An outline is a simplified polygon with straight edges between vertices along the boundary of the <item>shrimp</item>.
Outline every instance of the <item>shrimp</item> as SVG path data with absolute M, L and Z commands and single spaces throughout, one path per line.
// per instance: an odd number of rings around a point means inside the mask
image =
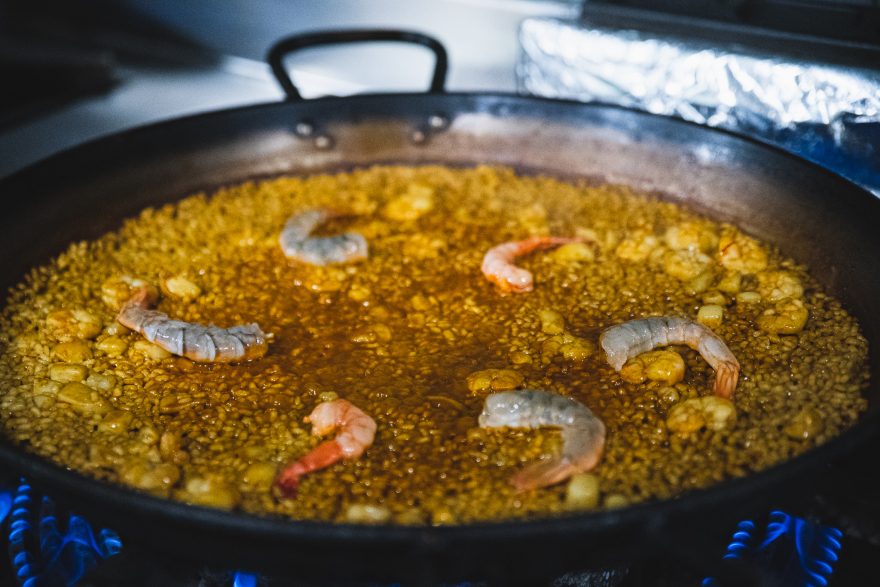
M 532 428 L 544 426 L 562 427 L 563 444 L 562 453 L 559 457 L 533 464 L 515 475 L 511 481 L 518 491 L 523 491 L 548 486 L 562 481 L 576 473 L 588 471 L 596 466 L 603 453 L 606 431 L 604 424 L 585 406 L 573 399 L 546 391 L 517 390 L 492 394 L 486 398 L 483 410 L 479 418 L 479 425 L 483 428 L 508 427 L 521 427 Z
M 286 257 L 310 264 L 319 266 L 351 262 L 365 259 L 368 255 L 368 247 L 366 239 L 360 233 L 350 232 L 330 237 L 309 237 L 310 233 L 319 225 L 343 214 L 326 208 L 315 208 L 292 215 L 287 221 L 279 239 L 281 247 Z
M 304 420 L 313 424 L 312 433 L 318 437 L 335 430 L 339 431 L 335 438 L 322 443 L 309 453 L 287 465 L 277 478 L 275 483 L 286 498 L 295 497 L 301 476 L 319 469 L 325 468 L 342 459 L 356 459 L 373 443 L 377 424 L 371 417 L 348 401 L 343 399 L 337 399 L 321 403 Z
M 142 287 L 137 289 L 128 301 L 124 303 L 117 316 L 117 320 L 126 327 L 140 333 L 149 341 L 174 354 L 182 356 L 198 362 L 226 362 L 245 361 L 261 357 L 267 352 L 267 343 L 265 335 L 257 324 L 240 325 L 229 328 L 221 328 L 214 326 L 205 326 L 171 319 L 164 313 L 149 309 L 158 299 L 154 288 Z
M 716 395 L 728 399 L 734 394 L 741 366 L 724 341 L 708 328 L 696 322 L 683 318 L 666 316 L 632 320 L 609 328 L 600 335 L 600 344 L 605 351 L 608 362 L 616 371 L 620 371 L 627 360 L 654 348 L 674 344 L 684 344 L 697 351 L 717 371 L 713 390 Z
M 536 236 L 520 241 L 512 241 L 500 244 L 490 249 L 484 256 L 481 269 L 486 278 L 497 285 L 502 291 L 520 293 L 532 291 L 533 287 L 533 277 L 532 273 L 513 264 L 513 260 L 517 257 L 536 250 L 549 248 L 569 243 L 581 242 L 576 238 Z

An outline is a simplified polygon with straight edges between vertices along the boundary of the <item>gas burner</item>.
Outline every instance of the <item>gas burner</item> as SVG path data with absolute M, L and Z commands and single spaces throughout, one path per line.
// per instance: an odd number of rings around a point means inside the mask
M 784 587 L 810 586 L 823 587 L 828 585 L 841 551 L 843 533 L 835 528 L 814 524 L 781 511 L 772 511 L 764 527 L 763 539 L 754 520 L 744 520 L 738 524 L 723 559 L 737 561 L 749 561 L 762 570 L 764 574 L 773 577 L 774 584 Z M 715 578 L 705 578 L 702 583 L 702 587 L 720 587 L 720 583 Z
M 133 548 L 123 550 L 122 541 L 115 531 L 106 528 L 95 531 L 89 522 L 76 514 L 58 512 L 52 498 L 40 495 L 23 478 L 14 489 L 0 490 L 0 525 L 6 520 L 9 558 L 15 582 L 21 587 L 132 585 L 179 585 L 189 587 L 317 587 L 313 584 L 282 577 L 268 577 L 249 572 L 207 569 L 189 561 L 178 560 Z M 847 583 L 832 581 L 832 576 L 843 549 L 844 534 L 838 529 L 813 523 L 781 511 L 772 511 L 763 519 L 741 521 L 735 528 L 725 552 L 718 555 L 726 563 L 738 566 L 762 584 L 784 587 L 833 587 Z M 567 573 L 548 584 L 553 587 L 627 587 L 635 584 L 656 587 L 697 583 L 697 569 L 686 570 L 676 569 L 680 562 L 650 563 L 637 561 L 630 567 Z M 708 576 L 700 583 L 704 587 L 720 587 L 727 584 Z M 487 587 L 484 583 L 466 582 L 443 587 Z M 365 583 L 346 587 L 379 587 Z
M 22 587 L 48 587 L 56 585 L 74 585 L 103 560 L 118 554 L 123 546 L 118 535 L 113 530 L 103 529 L 96 535 L 88 521 L 76 514 L 68 514 L 62 531 L 53 500 L 45 496 L 37 500 L 29 483 L 22 479 L 15 491 L 4 492 L 0 500 L 0 522 L 9 514 L 8 535 L 8 549 L 14 575 Z

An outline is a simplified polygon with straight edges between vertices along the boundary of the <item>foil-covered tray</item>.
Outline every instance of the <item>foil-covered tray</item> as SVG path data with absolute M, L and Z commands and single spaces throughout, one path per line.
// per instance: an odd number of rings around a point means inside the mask
M 617 104 L 747 134 L 782 147 L 830 168 L 880 194 L 880 70 L 810 61 L 738 46 L 718 46 L 708 41 L 624 28 L 592 25 L 577 21 L 543 18 L 528 18 L 520 25 L 519 36 L 521 50 L 517 66 L 517 88 L 521 92 L 540 96 Z

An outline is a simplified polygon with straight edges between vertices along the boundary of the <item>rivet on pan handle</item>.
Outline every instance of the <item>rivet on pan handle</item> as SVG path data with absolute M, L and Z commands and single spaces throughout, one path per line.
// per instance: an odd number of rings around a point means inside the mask
M 437 40 L 427 35 L 411 31 L 372 29 L 356 29 L 358 30 L 326 31 L 304 34 L 285 38 L 275 43 L 268 52 L 267 60 L 276 78 L 286 94 L 289 101 L 297 101 L 303 99 L 284 65 L 284 59 L 290 54 L 303 49 L 319 46 L 367 42 L 401 42 L 419 45 L 431 50 L 435 57 L 435 66 L 428 93 L 443 93 L 448 67 L 447 53 L 443 45 Z

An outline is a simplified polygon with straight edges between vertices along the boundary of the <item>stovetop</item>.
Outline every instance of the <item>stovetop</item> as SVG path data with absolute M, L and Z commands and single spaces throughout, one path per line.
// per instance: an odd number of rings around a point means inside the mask
M 143 124 L 199 112 L 279 100 L 283 97 L 268 69 L 252 47 L 226 55 L 212 47 L 208 58 L 181 58 L 179 53 L 165 60 L 131 58 L 131 51 L 112 54 L 110 74 L 99 83 L 84 86 L 83 92 L 23 110 L 21 117 L 0 119 L 0 178 L 39 159 L 91 139 Z M 823 472 L 819 490 L 795 512 L 765 512 L 732 528 L 719 528 L 711 540 L 728 545 L 717 552 L 717 557 L 759 572 L 753 576 L 769 585 L 830 585 L 834 587 L 871 584 L 880 555 L 880 504 L 874 460 L 880 446 L 876 438 L 857 453 Z M 78 585 L 99 587 L 117 585 L 182 585 L 251 587 L 267 585 L 309 585 L 292 578 L 262 576 L 239 569 L 206 569 L 201 564 L 152 553 L 110 529 L 96 528 L 63 507 L 54 512 L 54 502 L 63 503 L 63 496 L 46 496 L 23 479 L 0 495 L 0 518 L 8 504 L 8 515 L 0 540 L 8 540 L 9 557 L 0 556 L 0 585 L 41 585 L 74 584 L 73 577 L 80 574 Z M 374 24 L 407 26 L 437 35 L 451 48 L 450 90 L 514 90 L 515 28 L 520 18 L 527 15 L 572 16 L 578 9 L 575 3 L 516 0 L 445 0 L 426 13 L 413 8 L 393 14 L 366 13 L 354 1 L 336 3 L 335 10 L 348 15 L 341 20 L 312 4 L 285 34 L 329 24 L 335 27 Z M 580 571 L 550 580 L 547 585 L 647 585 L 717 585 L 700 569 L 651 555 L 624 568 Z M 355 76 L 354 81 L 345 72 L 346 56 L 338 55 L 338 70 L 331 60 L 294 67 L 294 76 L 311 96 L 388 89 L 384 81 Z M 457 34 L 463 10 L 478 21 L 464 31 L 492 28 L 495 36 L 509 35 L 510 43 L 491 53 L 491 59 L 468 61 L 461 56 L 475 54 Z M 173 3 L 162 1 L 150 5 L 151 16 L 182 26 L 174 17 Z M 405 83 L 419 85 L 422 73 L 417 71 Z M 382 1 L 381 6 L 400 8 L 400 4 Z M 122 4 L 144 6 L 133 0 Z M 444 19 L 435 17 L 445 9 Z M 267 0 L 260 4 L 278 6 Z
M 32 587 L 53 587 L 63 585 L 90 587 L 125 585 L 137 586 L 236 587 L 274 586 L 279 587 L 379 587 L 376 582 L 318 583 L 288 576 L 271 576 L 237 569 L 209 568 L 196 561 L 175 558 L 166 553 L 158 554 L 122 538 L 111 529 L 93 527 L 88 520 L 57 507 L 51 498 L 42 495 L 24 479 L 10 492 L 0 495 L 0 516 L 5 502 L 11 505 L 4 535 L 8 543 L 9 558 L 0 565 L 0 585 Z M 815 517 L 803 518 L 775 510 L 743 521 L 726 530 L 726 544 L 712 558 L 700 562 L 664 557 L 664 553 L 647 553 L 639 560 L 609 568 L 572 571 L 539 584 L 549 587 L 668 587 L 686 585 L 717 587 L 748 584 L 785 587 L 866 585 L 880 550 L 875 536 L 867 538 L 818 521 Z M 509 584 L 507 580 L 446 583 L 450 587 L 489 587 Z

